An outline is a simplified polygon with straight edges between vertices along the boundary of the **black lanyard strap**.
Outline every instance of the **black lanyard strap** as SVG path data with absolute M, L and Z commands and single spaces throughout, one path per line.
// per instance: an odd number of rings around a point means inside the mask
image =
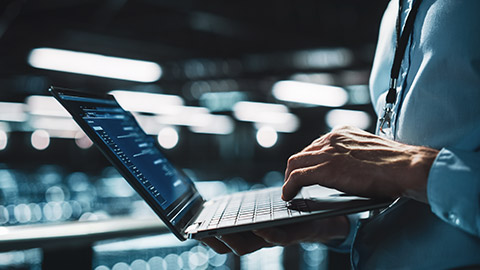
M 402 4 L 403 0 L 399 0 L 399 10 L 396 25 L 397 40 L 396 45 L 393 64 L 391 69 L 389 90 L 386 97 L 386 103 L 395 104 L 396 100 L 397 92 L 396 90 L 397 86 L 397 81 L 400 71 L 402 60 L 405 54 L 405 52 L 410 35 L 413 29 L 413 25 L 418 11 L 419 6 L 422 0 L 415 0 L 410 11 L 407 16 L 406 22 L 404 27 L 400 35 L 401 16 L 402 8 Z

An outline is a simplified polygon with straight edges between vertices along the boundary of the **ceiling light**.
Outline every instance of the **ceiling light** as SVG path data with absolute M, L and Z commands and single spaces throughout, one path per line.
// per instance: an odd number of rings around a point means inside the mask
M 53 130 L 66 131 L 75 131 L 75 132 L 80 130 L 80 128 L 72 118 L 65 118 L 45 116 L 32 116 L 29 121 L 30 126 L 35 129 Z
M 276 143 L 278 139 L 278 135 L 275 129 L 274 129 L 270 127 L 261 127 L 257 132 L 256 137 L 258 144 L 264 148 L 269 148 L 273 147 Z
M 284 105 L 280 104 L 276 104 L 255 102 L 238 102 L 233 108 L 233 113 L 236 118 L 241 121 L 254 122 L 257 126 L 262 127 L 267 125 L 279 132 L 294 132 L 298 129 L 300 122 L 297 116 L 288 112 L 288 108 Z
M 49 146 L 50 142 L 50 135 L 47 131 L 43 130 L 36 130 L 32 133 L 31 138 L 31 143 L 34 148 L 38 150 L 43 150 L 47 148 Z
M 102 77 L 142 82 L 154 82 L 161 78 L 162 72 L 161 66 L 153 62 L 137 60 L 108 56 L 97 54 L 81 52 L 50 48 L 38 48 L 32 50 L 28 58 L 29 65 L 37 68 L 58 71 Z
M 190 126 L 190 130 L 193 132 L 198 133 L 212 134 L 225 135 L 231 134 L 233 131 L 235 126 L 233 121 L 230 117 L 222 115 L 216 115 L 208 114 L 206 115 L 201 115 L 196 117 L 194 125 Z
M 68 112 L 55 98 L 50 96 L 33 95 L 26 98 L 26 102 L 29 113 L 33 115 L 52 116 L 56 117 L 60 117 L 71 118 L 71 116 Z
M 127 111 L 140 112 L 159 114 L 172 114 L 175 107 L 181 106 L 185 103 L 182 98 L 176 95 L 172 95 L 142 92 L 122 90 L 115 90 L 108 92 L 113 95 L 119 104 Z
M 288 133 L 292 133 L 298 130 L 298 129 L 300 125 L 300 121 L 297 116 L 292 114 L 287 114 L 289 115 L 284 115 L 281 119 L 277 119 L 280 121 L 272 122 L 255 122 L 254 126 L 258 129 L 265 126 L 268 126 L 275 129 L 277 132 Z
M 325 120 L 328 126 L 332 129 L 339 126 L 354 126 L 364 130 L 369 128 L 371 124 L 371 116 L 367 113 L 362 111 L 350 110 L 339 109 L 335 109 L 328 112 L 325 117 Z
M 8 141 L 8 136 L 6 132 L 5 131 L 0 129 L 0 151 L 5 149 L 7 147 Z
M 250 102 L 242 101 L 236 103 L 233 107 L 233 113 L 236 118 L 241 121 L 254 122 L 260 121 L 260 119 L 271 118 L 276 114 L 284 114 L 288 113 L 288 109 L 285 105 L 277 104 L 266 103 L 256 102 Z
M 258 102 L 252 102 L 242 101 L 236 103 L 233 108 L 233 112 L 235 116 L 238 120 L 245 121 L 256 121 L 258 118 L 258 114 L 267 113 L 288 113 L 288 109 L 285 105 L 279 104 L 266 103 Z
M 82 149 L 86 149 L 90 148 L 93 144 L 93 143 L 86 134 L 82 131 L 78 131 L 75 135 L 75 142 L 78 147 Z
M 273 95 L 278 99 L 284 101 L 308 104 L 332 107 L 337 107 L 345 105 L 348 100 L 348 95 L 344 88 L 339 87 L 294 81 L 280 81 L 275 83 L 272 90 Z
M 21 103 L 9 102 L 0 102 L 0 121 L 15 122 L 23 122 L 27 120 L 27 115 L 25 112 L 25 104 Z
M 158 134 L 158 143 L 165 149 L 171 149 L 175 147 L 178 143 L 179 139 L 179 135 L 176 129 L 175 129 L 171 127 L 164 127 Z
M 353 62 L 353 54 L 350 50 L 343 48 L 333 48 L 329 49 L 321 49 L 302 51 L 295 53 L 293 57 L 295 67 L 300 68 L 338 68 L 345 67 L 349 65 Z

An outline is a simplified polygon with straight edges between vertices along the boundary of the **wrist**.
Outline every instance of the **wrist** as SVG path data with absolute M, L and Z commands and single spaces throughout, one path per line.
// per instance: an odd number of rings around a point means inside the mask
M 415 146 L 415 148 L 412 152 L 411 157 L 411 174 L 406 175 L 407 181 L 407 185 L 404 189 L 402 196 L 410 198 L 421 202 L 428 203 L 427 192 L 427 185 L 429 173 L 433 163 L 435 159 L 439 152 L 439 150 L 421 146 Z

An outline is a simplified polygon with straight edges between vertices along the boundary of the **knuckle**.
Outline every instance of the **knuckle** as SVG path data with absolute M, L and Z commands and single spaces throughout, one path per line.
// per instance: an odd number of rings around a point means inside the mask
M 334 131 L 339 132 L 350 130 L 353 128 L 351 127 L 352 126 L 343 125 L 336 127 L 334 130 Z
M 303 171 L 300 169 L 295 169 L 297 170 L 293 170 L 290 174 L 290 182 L 291 180 L 293 185 L 297 180 L 298 182 L 297 178 L 298 179 L 303 175 Z
M 349 145 L 339 144 L 334 144 L 336 145 L 332 145 L 332 153 L 346 153 L 350 151 L 351 151 L 348 146 Z
M 288 158 L 288 161 L 286 162 L 290 163 L 288 164 L 296 162 L 302 155 L 301 153 L 298 153 L 294 154 Z
M 316 139 L 310 144 L 313 145 L 318 145 L 322 144 L 323 140 L 324 142 L 325 136 L 328 134 L 324 134 L 326 135 L 323 135 Z
M 335 141 L 342 137 L 342 134 L 340 130 L 335 130 L 330 133 L 329 134 L 329 140 L 330 142 Z
M 301 156 L 300 152 L 289 157 L 287 161 L 287 171 L 290 170 L 291 170 L 296 167 L 299 162 Z
M 324 138 L 323 146 L 328 146 L 330 145 L 337 140 L 340 136 L 340 134 L 336 131 L 335 130 L 325 135 L 325 140 Z
M 293 164 L 296 159 L 296 157 L 297 156 L 293 155 L 289 157 L 287 161 L 287 167 L 291 166 L 291 164 Z

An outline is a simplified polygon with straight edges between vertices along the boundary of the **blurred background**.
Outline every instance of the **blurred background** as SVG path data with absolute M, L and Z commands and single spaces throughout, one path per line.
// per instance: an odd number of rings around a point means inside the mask
M 0 226 L 0 269 L 62 269 L 65 263 L 59 259 L 59 240 L 52 246 L 23 239 L 24 246 L 13 245 L 18 239 L 5 240 L 14 229 L 31 229 L 35 239 L 35 226 L 54 230 L 58 225 L 111 220 L 124 217 L 157 219 L 46 90 L 52 85 L 98 93 L 113 93 L 124 108 L 133 111 L 145 131 L 155 137 L 167 156 L 194 180 L 205 197 L 237 191 L 282 184 L 286 160 L 319 136 L 340 125 L 353 125 L 372 132 L 377 121 L 369 101 L 368 79 L 374 53 L 379 23 L 388 0 L 360 1 L 354 0 L 260 1 L 176 0 L 51 0 L 47 1 L 3 0 L 0 4 Z M 143 269 L 262 269 L 269 265 L 268 269 L 348 269 L 348 255 L 337 254 L 316 243 L 266 249 L 241 258 L 231 255 L 220 255 L 194 241 L 180 242 L 167 233 L 133 236 L 118 238 L 104 235 L 89 241 L 70 241 L 69 249 L 76 255 L 81 250 L 89 262 L 87 267 L 98 270 Z M 70 269 L 86 267 L 71 263 Z

